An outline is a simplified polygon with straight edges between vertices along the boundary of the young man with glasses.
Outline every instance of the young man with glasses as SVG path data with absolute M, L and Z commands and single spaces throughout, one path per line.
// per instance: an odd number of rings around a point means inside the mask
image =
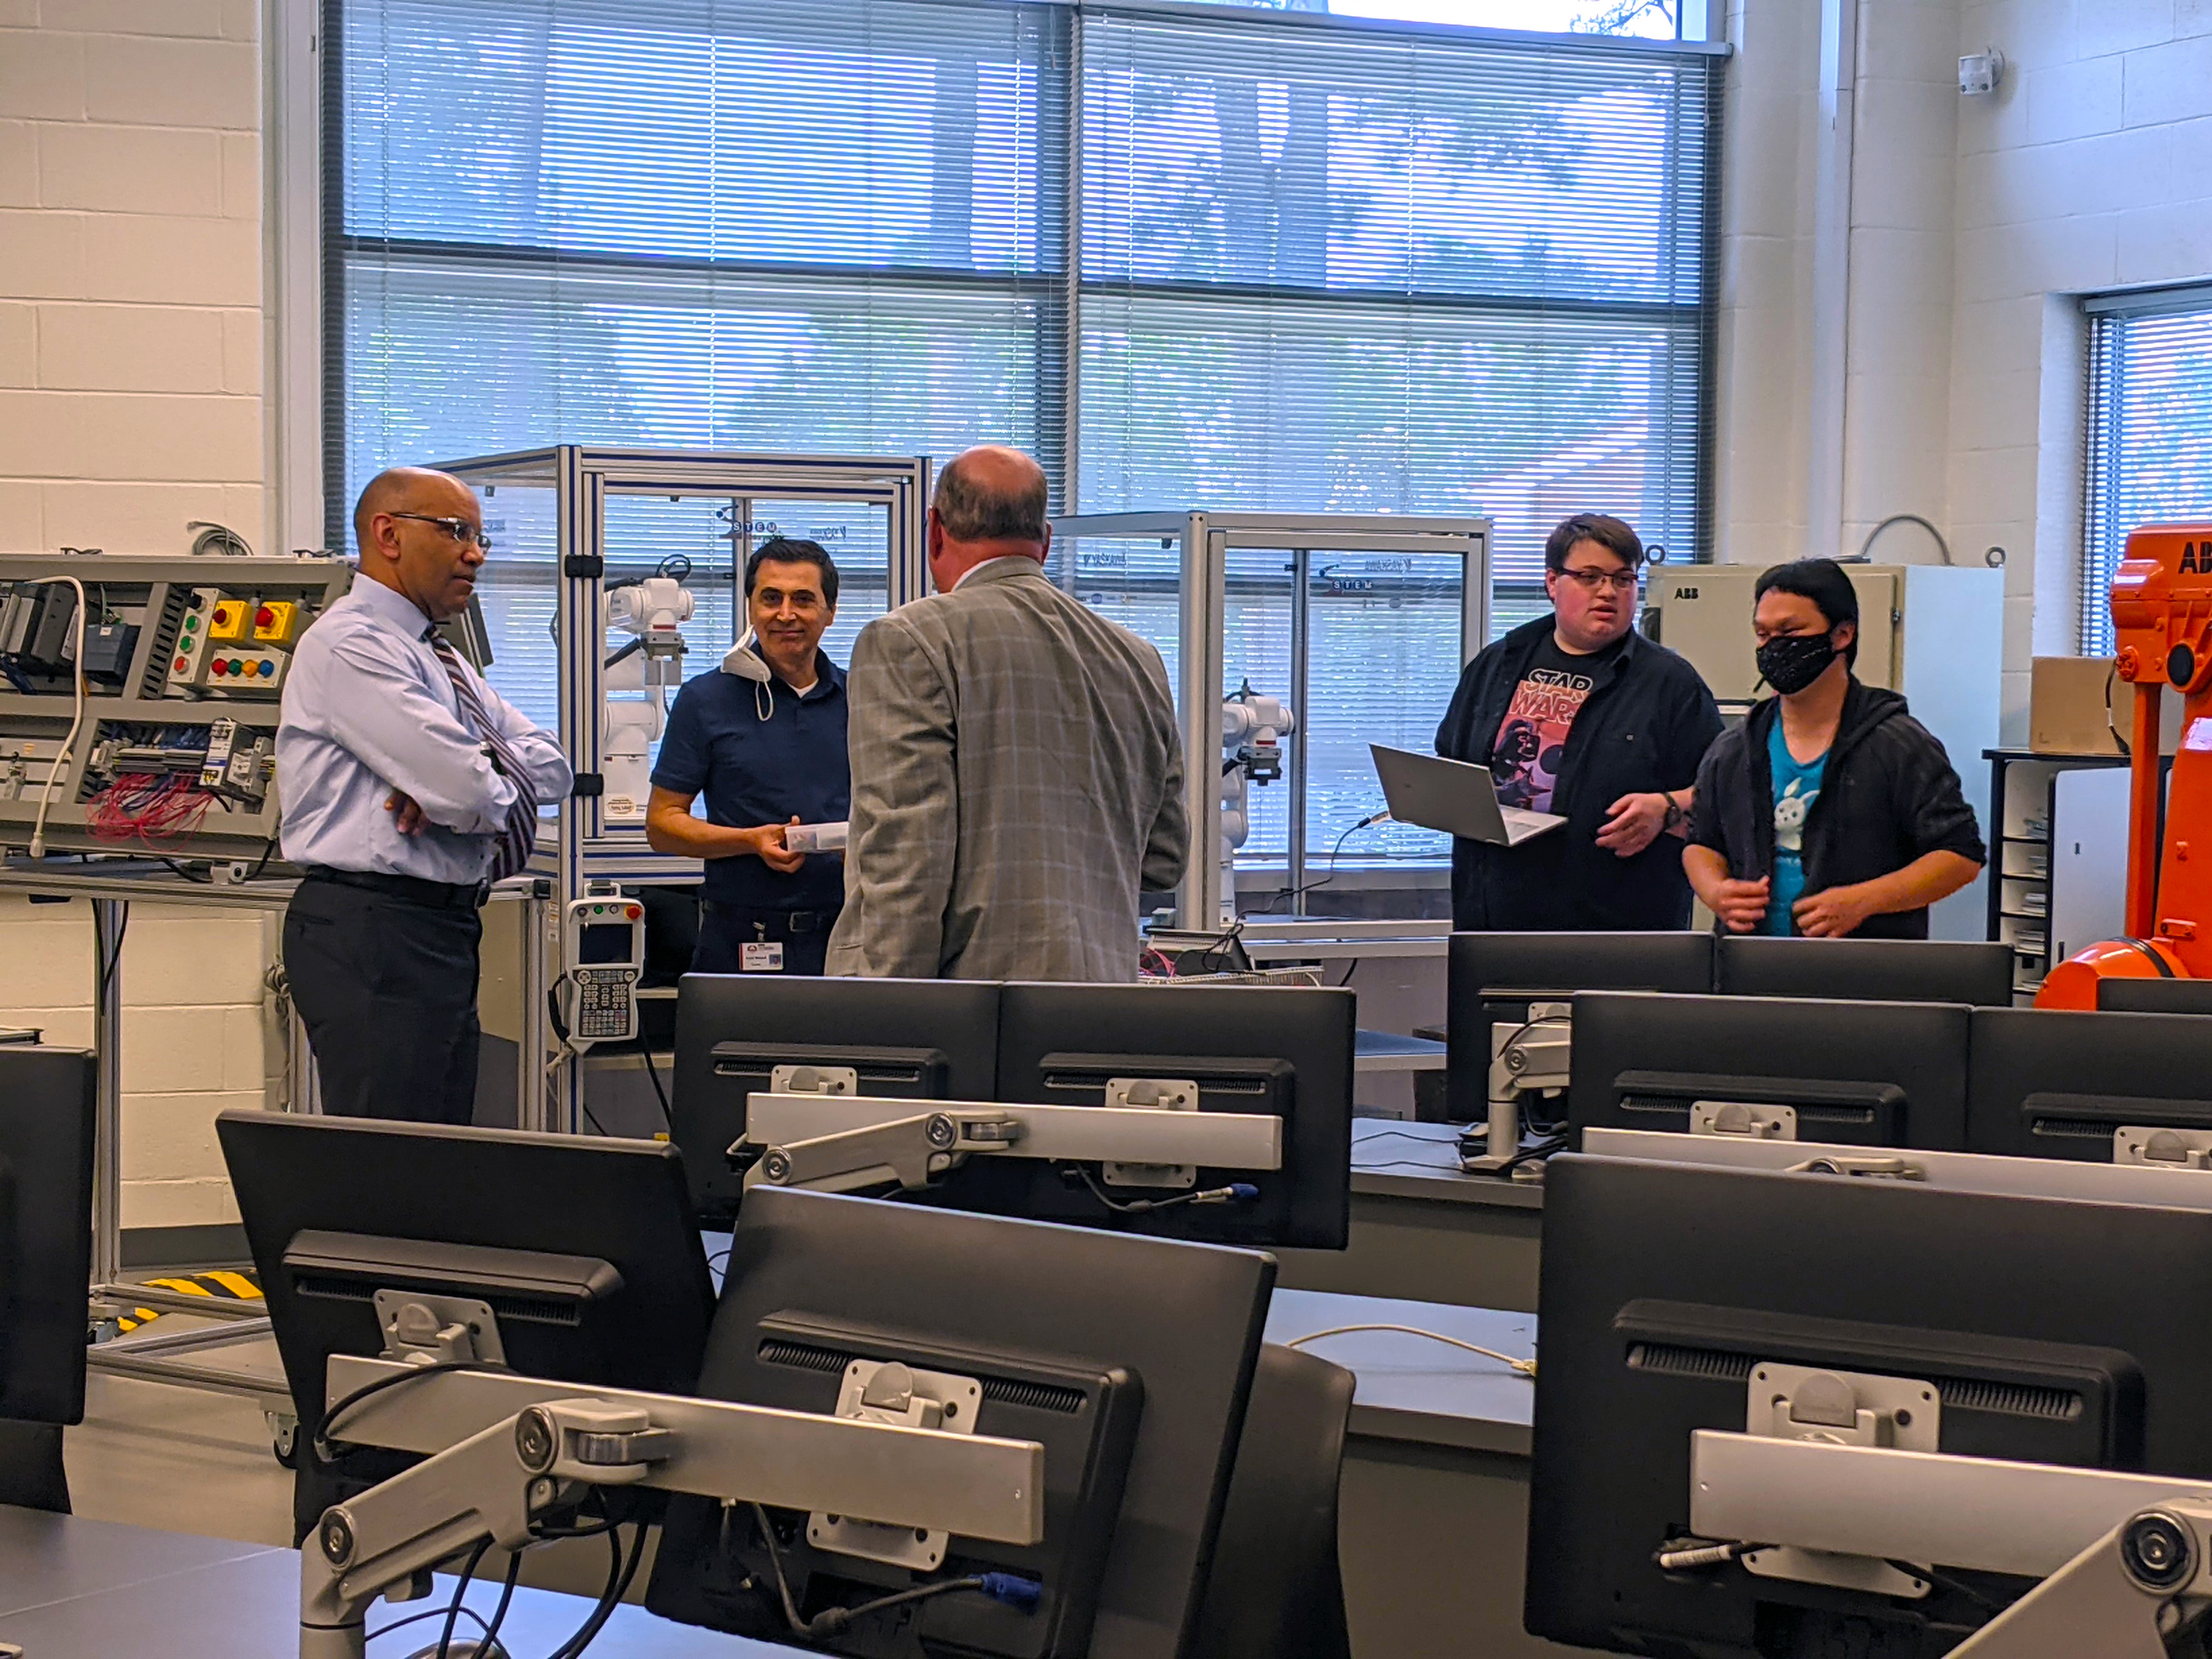
M 1603 514 L 1578 514 L 1562 522 L 1546 540 L 1546 586 L 1553 611 L 1488 646 L 1468 664 L 1437 736 L 1437 754 L 1491 768 L 1503 803 L 1566 817 L 1561 828 L 1512 848 L 1456 839 L 1453 854 L 1454 927 L 1507 931 L 1672 929 L 1688 925 L 1691 894 L 1679 854 L 1698 763 L 1723 727 L 1712 695 L 1692 666 L 1633 631 L 1644 544 L 1627 523 Z
M 349 592 L 301 638 L 282 696 L 276 754 L 283 857 L 305 871 L 283 922 L 283 956 L 292 1000 L 307 1029 L 326 1113 L 454 1123 L 471 1121 L 477 1078 L 479 912 L 491 883 L 521 870 L 535 845 L 538 808 L 567 796 L 573 774 L 556 741 L 489 688 L 435 629 L 466 608 L 489 550 L 477 497 L 458 478 L 419 468 L 392 468 L 368 483 L 354 514 L 360 572 Z

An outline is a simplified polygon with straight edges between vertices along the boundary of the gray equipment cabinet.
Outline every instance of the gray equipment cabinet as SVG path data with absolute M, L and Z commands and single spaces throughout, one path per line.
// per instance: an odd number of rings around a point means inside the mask
M 1991 767 L 1990 878 L 1988 889 L 1988 937 L 2014 948 L 2015 1000 L 2030 1002 L 2052 966 L 2087 946 L 2124 933 L 2130 778 L 2128 759 L 2117 756 L 2061 756 L 1997 748 L 1985 752 Z

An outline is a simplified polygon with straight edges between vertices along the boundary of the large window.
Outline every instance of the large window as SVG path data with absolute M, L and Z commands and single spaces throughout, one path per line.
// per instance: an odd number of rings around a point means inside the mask
M 1680 558 L 1701 556 L 1720 58 L 1674 39 L 1686 15 L 1675 0 L 1344 0 L 1339 9 L 1426 21 L 1389 23 L 1323 15 L 1309 5 L 1158 8 L 992 0 L 325 0 L 325 471 L 332 545 L 359 486 L 381 465 L 570 442 L 945 456 L 980 440 L 1014 441 L 1040 456 L 1062 510 L 1263 509 L 1485 514 L 1494 520 L 1494 631 L 1540 608 L 1542 533 L 1571 510 L 1615 511 Z M 1374 793 L 1360 733 L 1423 746 L 1456 669 L 1457 614 L 1424 572 L 1330 567 L 1310 574 L 1330 607 L 1316 628 L 1309 794 L 1317 835 Z M 1065 572 L 1073 590 L 1172 649 L 1174 569 L 1141 547 Z M 487 597 L 514 611 L 493 630 L 518 646 L 541 636 L 550 594 L 550 538 L 510 533 Z M 1231 659 L 1261 678 L 1286 647 L 1286 573 L 1255 568 Z M 727 527 L 693 508 L 646 514 L 651 549 L 727 562 Z M 718 653 L 733 619 L 717 597 L 693 632 Z M 1598 33 L 1510 35 L 1440 26 L 1440 20 Z M 1427 860 L 1436 847 L 1384 834 L 1372 850 Z
M 2099 297 L 2087 301 L 2089 335 L 2084 537 L 2080 603 L 2081 652 L 2088 655 L 2109 655 L 2115 650 L 2108 591 L 2129 532 L 2145 524 L 2212 516 L 2212 286 Z

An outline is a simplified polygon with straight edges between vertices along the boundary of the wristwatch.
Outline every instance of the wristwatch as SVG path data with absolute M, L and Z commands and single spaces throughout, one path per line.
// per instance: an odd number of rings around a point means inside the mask
M 1667 805 L 1662 825 L 1662 833 L 1669 832 L 1686 823 L 1687 815 L 1671 792 L 1661 792 Z

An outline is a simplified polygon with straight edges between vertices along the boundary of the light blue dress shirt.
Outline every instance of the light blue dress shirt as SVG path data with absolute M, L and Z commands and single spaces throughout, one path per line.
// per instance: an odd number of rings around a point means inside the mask
M 357 576 L 350 592 L 301 637 L 283 694 L 276 750 L 283 857 L 291 863 L 470 884 L 484 878 L 517 785 L 494 769 L 480 734 L 464 720 L 445 665 L 425 639 L 428 620 L 406 596 L 366 576 Z M 477 696 L 544 805 L 566 798 L 574 775 L 554 737 L 537 727 L 477 677 Z M 419 835 L 402 836 L 386 801 L 397 788 L 416 800 L 428 822 Z

